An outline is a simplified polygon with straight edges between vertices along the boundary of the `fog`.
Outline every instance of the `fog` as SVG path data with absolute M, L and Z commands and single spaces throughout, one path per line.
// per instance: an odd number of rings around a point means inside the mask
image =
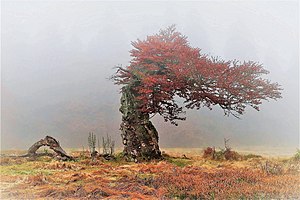
M 119 110 L 120 88 L 107 79 L 115 72 L 114 66 L 120 64 L 126 66 L 130 60 L 131 40 L 142 39 L 172 24 L 176 24 L 177 30 L 188 37 L 191 46 L 200 48 L 205 53 L 225 59 L 234 59 L 259 61 L 270 73 L 267 78 L 283 86 L 282 98 L 277 101 L 264 102 L 259 112 L 249 108 L 241 119 L 224 116 L 223 111 L 216 107 L 211 111 L 207 109 L 193 110 L 186 112 L 187 121 L 180 122 L 178 127 L 165 123 L 160 116 L 156 116 L 153 121 L 160 135 L 160 146 L 165 147 L 196 147 L 221 145 L 224 137 L 229 138 L 232 146 L 251 146 L 283 147 L 295 149 L 299 146 L 299 6 L 297 1 L 265 2 L 260 1 L 238 2 L 221 1 L 203 2 L 142 2 L 58 1 L 2 1 L 1 14 L 1 139 L 2 149 L 27 149 L 31 144 L 47 135 L 57 138 L 64 147 L 80 148 L 87 145 L 87 134 L 92 131 L 99 136 L 110 134 L 121 147 L 119 125 L 122 119 Z

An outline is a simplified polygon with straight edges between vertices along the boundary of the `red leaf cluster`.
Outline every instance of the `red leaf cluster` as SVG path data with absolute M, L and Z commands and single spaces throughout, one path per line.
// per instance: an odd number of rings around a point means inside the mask
M 207 107 L 211 109 L 213 105 L 219 105 L 224 111 L 225 115 L 232 114 L 237 117 L 243 114 L 247 105 L 259 111 L 259 106 L 264 100 L 281 98 L 280 87 L 277 83 L 272 83 L 261 76 L 268 73 L 259 63 L 250 61 L 246 62 L 241 62 L 236 60 L 226 61 L 216 58 L 211 58 L 206 55 L 201 53 L 200 49 L 191 47 L 187 40 L 187 37 L 176 31 L 173 25 L 155 35 L 149 36 L 144 40 L 138 40 L 132 43 L 133 49 L 130 51 L 132 59 L 129 66 L 125 68 L 119 67 L 117 72 L 113 77 L 115 84 L 118 84 L 130 86 L 140 105 L 139 109 L 143 112 L 150 114 L 154 114 L 158 113 L 163 116 L 166 121 L 170 121 L 175 124 L 175 120 L 186 118 L 178 116 L 183 112 L 183 106 L 191 109 L 196 108 Z M 184 99 L 184 105 L 180 107 L 175 100 L 175 95 Z

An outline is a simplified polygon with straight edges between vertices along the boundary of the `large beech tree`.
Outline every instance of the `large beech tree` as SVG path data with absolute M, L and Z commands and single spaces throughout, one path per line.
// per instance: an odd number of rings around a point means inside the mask
M 187 40 L 187 37 L 176 31 L 174 26 L 171 26 L 153 36 L 149 36 L 144 40 L 138 40 L 132 43 L 133 48 L 130 52 L 132 58 L 129 65 L 125 67 L 117 67 L 117 71 L 112 77 L 115 84 L 122 85 L 121 94 L 122 92 L 120 112 L 122 113 L 121 134 L 124 146 L 124 153 L 127 158 L 134 161 L 147 160 L 161 157 L 161 153 L 158 145 L 158 132 L 150 121 L 151 117 L 157 114 L 161 115 L 165 121 L 168 121 L 175 125 L 177 120 L 185 120 L 183 108 L 191 109 L 205 107 L 212 109 L 212 106 L 220 106 L 224 111 L 225 115 L 231 115 L 238 117 L 244 113 L 246 107 L 250 106 L 258 110 L 262 100 L 275 99 L 281 98 L 280 87 L 277 83 L 272 83 L 261 76 L 269 73 L 263 68 L 261 64 L 252 61 L 242 62 L 235 60 L 226 61 L 203 54 L 199 48 L 191 47 Z M 175 96 L 184 100 L 183 105 L 177 102 Z

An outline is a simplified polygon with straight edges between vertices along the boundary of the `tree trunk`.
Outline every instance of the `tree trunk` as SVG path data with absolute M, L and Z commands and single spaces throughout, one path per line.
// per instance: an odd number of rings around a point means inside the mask
M 138 102 L 136 101 L 132 91 L 129 86 L 124 86 L 122 92 L 120 112 L 124 115 L 122 115 L 122 122 L 120 126 L 121 134 L 124 147 L 123 151 L 124 155 L 128 160 L 136 162 L 146 160 L 156 159 L 161 157 L 161 153 L 159 149 L 158 140 L 158 133 L 157 131 L 149 119 L 149 114 L 140 112 L 138 108 Z

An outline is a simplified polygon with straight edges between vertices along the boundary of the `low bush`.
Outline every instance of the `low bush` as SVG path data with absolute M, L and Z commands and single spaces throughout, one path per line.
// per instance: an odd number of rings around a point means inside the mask
M 232 149 L 224 149 L 216 150 L 216 149 L 211 147 L 207 147 L 204 151 L 203 156 L 203 158 L 207 158 L 215 160 L 238 160 L 242 157 L 235 151 L 230 150 Z

